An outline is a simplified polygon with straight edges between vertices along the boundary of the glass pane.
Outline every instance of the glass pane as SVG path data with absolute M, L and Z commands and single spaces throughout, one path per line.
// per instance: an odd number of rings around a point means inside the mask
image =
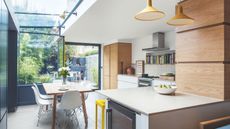
M 18 65 L 19 75 L 18 79 L 19 84 L 30 84 L 35 82 L 38 83 L 43 83 L 52 81 L 55 73 L 56 75 L 59 65 L 60 65 L 58 60 L 59 56 L 58 51 L 58 42 L 60 41 L 60 37 L 59 36 L 49 35 L 40 34 L 26 33 L 21 33 L 20 36 L 20 45 L 19 49 L 20 55 L 18 58 L 18 62 L 19 66 Z
M 0 22 L 0 56 L 0 116 L 1 114 L 0 118 L 1 120 L 3 116 L 6 112 L 6 110 L 7 104 L 6 106 L 7 94 L 8 76 L 8 66 L 7 68 L 8 62 L 8 43 L 8 12 L 6 7 L 4 3 L 5 2 L 2 2 L 1 9 L 2 9 L 0 13 L 1 17 Z
M 98 46 L 80 45 L 65 45 L 65 61 L 66 65 L 70 67 L 72 73 L 76 73 L 81 76 L 78 79 L 80 80 L 88 80 L 94 84 L 94 86 L 98 86 L 99 72 L 99 48 Z
M 20 28 L 20 32 L 23 33 L 33 33 L 38 34 L 36 33 L 42 34 L 40 33 L 45 34 L 49 34 L 58 35 L 59 33 L 58 29 L 52 28 L 33 28 L 35 27 L 30 28 L 26 27 L 28 28 Z
M 59 18 L 58 16 L 40 15 L 36 15 L 20 14 L 16 14 L 16 16 L 20 24 L 20 26 L 58 26 L 58 22 Z
M 64 67 L 64 38 L 60 38 L 57 42 L 58 44 L 58 63 L 59 61 L 58 65 L 59 63 L 59 68 L 62 67 Z
M 20 26 L 57 26 L 61 24 L 69 13 L 73 10 L 74 7 L 78 4 L 79 0 L 11 0 L 16 16 L 18 19 Z M 64 12 L 64 17 L 61 18 L 60 16 L 63 15 Z M 51 5 L 55 5 L 56 6 L 51 6 Z

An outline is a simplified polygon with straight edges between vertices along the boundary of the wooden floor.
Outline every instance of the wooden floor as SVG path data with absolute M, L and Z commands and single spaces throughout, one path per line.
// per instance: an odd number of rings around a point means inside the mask
M 16 112 L 14 113 L 9 113 L 8 116 L 8 129 L 51 129 L 52 115 L 52 113 L 50 112 L 43 115 L 40 122 L 38 127 L 36 126 L 37 122 L 38 105 L 30 105 L 28 106 L 19 106 Z M 90 93 L 87 100 L 86 101 L 87 110 L 88 114 L 88 120 L 89 124 L 87 128 L 85 128 L 83 116 L 83 113 L 80 111 L 77 112 L 77 116 L 79 121 L 79 125 L 76 121 L 72 122 L 66 118 L 62 111 L 57 111 L 57 116 L 59 120 L 60 126 L 61 127 L 56 127 L 56 129 L 95 129 L 95 100 L 101 98 L 103 98 L 96 93 Z M 67 123 L 68 124 L 63 124 L 63 123 Z M 99 121 L 100 123 L 100 119 L 99 117 Z

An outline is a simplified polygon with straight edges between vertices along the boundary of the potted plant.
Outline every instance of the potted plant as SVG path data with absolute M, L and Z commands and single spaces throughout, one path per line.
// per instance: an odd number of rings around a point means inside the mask
M 59 68 L 58 72 L 59 70 L 59 76 L 62 76 L 63 80 L 63 85 L 65 85 L 66 84 L 67 76 L 71 75 L 69 74 L 70 68 L 68 67 L 61 67 L 63 68 Z

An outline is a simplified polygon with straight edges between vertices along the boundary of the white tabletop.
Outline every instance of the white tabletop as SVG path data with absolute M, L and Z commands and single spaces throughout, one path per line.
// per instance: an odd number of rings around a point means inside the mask
M 181 109 L 196 106 L 214 103 L 219 102 L 223 101 L 222 100 L 211 98 L 200 96 L 178 92 L 174 95 L 176 96 L 161 95 L 155 92 L 152 87 L 144 87 L 142 88 L 136 88 L 122 89 L 112 90 L 96 91 L 99 93 L 114 101 L 123 105 L 140 113 L 142 113 L 148 115 L 164 112 L 168 111 Z
M 51 95 L 58 94 L 62 94 L 66 92 L 67 91 L 74 91 L 85 92 L 89 92 L 93 91 L 94 88 L 86 85 L 83 85 L 81 81 L 81 83 L 79 82 L 71 82 L 67 83 L 64 87 L 62 84 L 63 83 L 43 83 L 43 86 L 46 92 L 46 94 Z M 67 90 L 60 90 L 64 88 Z

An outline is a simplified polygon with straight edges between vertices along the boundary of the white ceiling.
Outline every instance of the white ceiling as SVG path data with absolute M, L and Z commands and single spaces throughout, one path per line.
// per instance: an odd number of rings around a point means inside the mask
M 65 39 L 67 41 L 73 42 L 106 43 L 116 40 L 123 40 L 132 39 L 144 36 L 152 33 L 161 31 L 162 32 L 173 30 L 175 28 L 166 24 L 167 20 L 174 15 L 175 7 L 177 0 L 153 0 L 154 6 L 160 10 L 164 11 L 166 13 L 166 17 L 160 20 L 147 22 L 145 21 L 138 21 L 134 19 L 135 14 L 145 8 L 146 4 L 146 0 L 97 0 L 78 20 L 74 22 L 72 26 L 67 29 L 64 33 Z

